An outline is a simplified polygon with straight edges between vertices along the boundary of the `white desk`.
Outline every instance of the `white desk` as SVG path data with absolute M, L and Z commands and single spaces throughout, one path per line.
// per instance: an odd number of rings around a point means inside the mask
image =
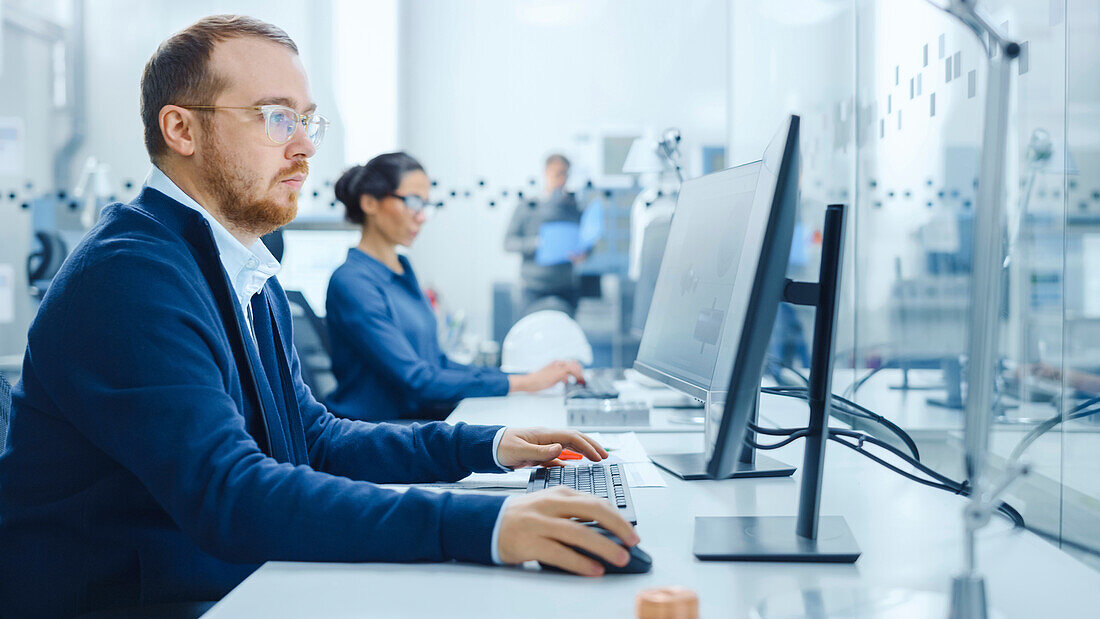
M 747 617 L 763 598 L 775 595 L 798 595 L 801 589 L 856 586 L 919 589 L 946 594 L 962 560 L 961 512 L 965 499 L 910 482 L 845 449 L 830 444 L 826 456 L 822 513 L 844 515 L 864 553 L 855 565 L 831 565 L 699 562 L 692 556 L 693 518 L 697 515 L 794 515 L 798 498 L 798 478 L 684 482 L 667 475 L 668 488 L 634 488 L 641 546 L 653 556 L 654 569 L 645 575 L 609 575 L 599 580 L 541 572 L 531 568 L 500 568 L 461 564 L 347 564 L 267 563 L 220 602 L 207 617 L 325 617 L 560 617 L 563 613 L 614 618 L 632 617 L 635 593 L 644 588 L 681 584 L 692 588 L 699 594 L 701 617 Z M 992 606 L 1006 617 L 1093 617 L 1100 608 L 1100 575 L 1031 533 L 1014 531 L 999 517 L 981 535 L 979 554 Z M 520 396 L 507 398 L 466 400 L 452 415 L 451 421 L 521 425 L 554 425 L 565 421 L 559 398 Z M 650 452 L 702 449 L 701 433 L 651 434 L 638 435 Z M 793 400 L 764 396 L 761 412 L 772 421 L 793 424 L 806 420 L 805 406 Z M 798 442 L 771 454 L 794 465 L 801 463 L 801 448 Z

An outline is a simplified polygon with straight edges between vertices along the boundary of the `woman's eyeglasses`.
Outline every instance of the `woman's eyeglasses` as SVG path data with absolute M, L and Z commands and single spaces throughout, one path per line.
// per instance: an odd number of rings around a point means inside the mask
M 389 194 L 389 195 L 402 201 L 407 209 L 414 214 L 418 214 L 431 207 L 437 206 L 439 204 L 424 200 L 419 195 L 412 195 L 404 196 L 393 193 Z

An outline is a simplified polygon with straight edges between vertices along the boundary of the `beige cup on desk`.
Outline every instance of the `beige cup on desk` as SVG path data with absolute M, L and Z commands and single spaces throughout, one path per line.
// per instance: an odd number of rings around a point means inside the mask
M 636 595 L 636 619 L 698 619 L 698 598 L 693 590 L 678 586 L 645 589 Z

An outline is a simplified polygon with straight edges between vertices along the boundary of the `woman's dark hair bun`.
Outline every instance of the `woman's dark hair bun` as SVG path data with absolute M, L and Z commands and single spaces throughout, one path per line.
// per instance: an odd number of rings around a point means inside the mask
M 395 192 L 406 174 L 413 171 L 424 171 L 423 166 L 414 158 L 403 152 L 395 152 L 378 155 L 363 165 L 356 165 L 345 171 L 337 181 L 334 188 L 335 198 L 345 205 L 345 217 L 350 223 L 363 224 L 366 218 L 360 206 L 360 196 L 367 195 L 380 199 Z

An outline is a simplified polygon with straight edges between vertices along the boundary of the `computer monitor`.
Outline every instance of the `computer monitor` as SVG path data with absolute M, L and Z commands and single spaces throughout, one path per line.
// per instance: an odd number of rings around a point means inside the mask
M 634 367 L 640 373 L 690 396 L 705 401 L 711 389 L 725 325 L 743 245 L 757 235 L 751 228 L 751 217 L 761 162 L 756 161 L 683 182 L 673 214 Z
M 810 419 L 802 472 L 799 517 L 696 517 L 694 555 L 702 560 L 734 560 L 824 562 L 855 562 L 861 553 L 842 516 L 818 517 L 825 440 L 828 434 L 830 367 L 843 232 L 843 206 L 830 206 L 826 216 L 820 281 L 816 284 L 796 284 L 786 279 L 799 194 L 799 117 L 791 116 L 772 140 L 765 153 L 746 237 L 737 270 L 722 350 L 731 357 L 717 359 L 716 368 L 730 372 L 726 377 L 728 386 L 723 405 L 708 407 L 705 455 L 707 475 L 720 480 L 740 466 L 750 423 L 755 418 L 765 357 L 781 299 L 816 306 L 814 346 L 809 389 Z

